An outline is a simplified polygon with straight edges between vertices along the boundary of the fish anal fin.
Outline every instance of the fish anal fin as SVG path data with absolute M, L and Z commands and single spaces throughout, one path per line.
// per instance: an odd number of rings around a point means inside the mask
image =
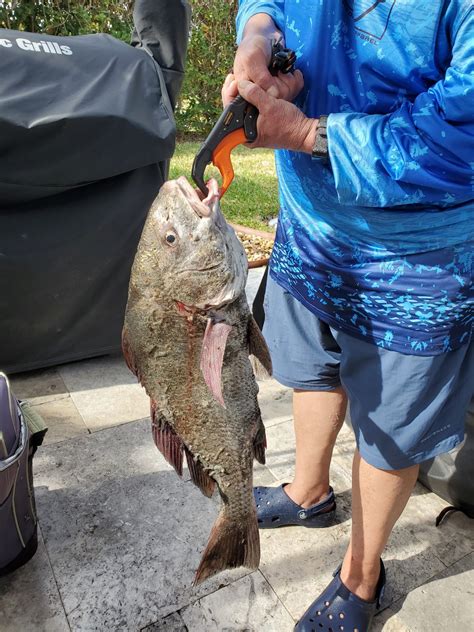
M 222 391 L 222 369 L 227 339 L 232 328 L 231 326 L 224 322 L 214 322 L 211 317 L 207 323 L 206 329 L 202 344 L 202 348 L 200 362 L 200 368 L 205 381 L 215 400 L 225 408 L 225 404 Z
M 207 545 L 195 576 L 194 585 L 198 585 L 206 579 L 224 570 L 244 566 L 252 570 L 257 570 L 260 559 L 260 544 L 256 512 L 249 512 L 245 519 L 237 522 L 232 520 L 226 505 L 219 515 L 214 525 Z
M 260 464 L 264 465 L 266 461 L 265 456 L 265 452 L 267 445 L 265 428 L 262 420 L 260 417 L 257 433 L 254 440 L 253 447 L 253 451 L 254 457 Z
M 198 487 L 205 496 L 210 498 L 214 492 L 216 483 L 204 469 L 201 463 L 195 459 L 192 453 L 185 447 L 184 449 L 189 470 L 192 482 Z
M 152 431 L 154 442 L 168 463 L 173 466 L 179 476 L 182 476 L 183 470 L 183 443 L 181 439 L 171 427 L 157 409 L 156 404 L 152 399 L 151 405 Z
M 250 316 L 248 326 L 248 332 L 249 354 L 254 356 L 264 369 L 263 376 L 259 366 L 254 364 L 254 370 L 258 378 L 259 377 L 267 377 L 272 375 L 272 363 L 270 353 L 265 340 L 260 329 L 253 316 Z

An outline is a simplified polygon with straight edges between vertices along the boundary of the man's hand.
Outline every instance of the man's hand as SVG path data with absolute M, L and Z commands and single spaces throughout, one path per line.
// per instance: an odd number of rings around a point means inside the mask
M 279 98 L 292 101 L 302 89 L 304 84 L 302 73 L 298 70 L 293 73 L 284 74 L 280 73 L 277 77 L 272 76 L 268 68 L 270 63 L 272 50 L 272 40 L 281 39 L 281 35 L 270 17 L 264 14 L 257 14 L 248 21 L 245 30 L 244 35 L 235 57 L 233 72 L 227 76 L 222 89 L 222 99 L 225 107 L 238 95 L 237 83 L 243 80 L 252 81 L 273 96 Z
M 250 147 L 264 147 L 278 149 L 286 149 L 311 154 L 314 146 L 318 123 L 318 119 L 312 119 L 305 116 L 296 106 L 281 98 L 276 98 L 254 83 L 246 80 L 238 81 L 238 91 L 244 99 L 258 108 L 259 113 L 257 128 L 258 135 L 257 139 Z
M 303 74 L 298 69 L 293 73 L 284 74 L 280 73 L 277 77 L 273 77 L 269 72 L 267 67 L 267 73 L 271 78 L 272 82 L 267 90 L 268 94 L 276 98 L 283 99 L 290 102 L 294 100 L 304 86 Z M 239 93 L 238 86 L 239 79 L 236 74 L 229 73 L 226 78 L 222 90 L 222 100 L 225 108 Z M 252 81 L 263 88 L 262 83 L 245 75 L 240 80 L 248 80 Z M 265 79 L 264 84 L 268 83 Z

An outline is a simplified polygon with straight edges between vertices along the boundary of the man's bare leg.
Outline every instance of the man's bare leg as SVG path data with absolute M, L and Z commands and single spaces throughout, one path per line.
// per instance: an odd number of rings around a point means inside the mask
M 329 487 L 329 469 L 334 445 L 345 416 L 347 404 L 347 399 L 342 387 L 331 391 L 305 391 L 295 390 L 293 397 L 293 408 L 296 443 L 296 464 L 294 481 L 285 487 L 285 491 L 292 500 L 303 507 L 308 507 L 318 502 L 328 495 Z
M 352 504 L 352 528 L 351 541 L 345 557 L 341 574 L 342 581 L 351 591 L 366 600 L 373 600 L 380 571 L 380 558 L 393 528 L 409 499 L 418 475 L 419 467 L 415 466 L 397 471 L 387 471 L 378 469 L 365 462 L 356 450 L 353 463 Z M 294 420 L 296 441 L 296 464 L 294 481 L 284 488 L 290 498 L 303 507 L 308 507 L 323 499 L 329 491 L 329 470 L 334 445 L 345 416 L 347 400 L 342 387 L 331 391 L 295 391 L 293 399 Z
M 365 600 L 373 600 L 380 571 L 380 558 L 395 524 L 406 506 L 416 481 L 419 469 L 418 465 L 396 471 L 386 471 L 375 468 L 362 459 L 357 450 L 353 459 L 352 501 L 352 531 L 350 544 L 346 553 L 341 573 L 341 579 L 349 590 Z

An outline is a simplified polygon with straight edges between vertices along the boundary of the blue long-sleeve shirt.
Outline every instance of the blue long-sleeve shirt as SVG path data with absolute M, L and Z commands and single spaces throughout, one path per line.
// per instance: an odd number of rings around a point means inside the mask
M 237 23 L 239 39 L 248 19 L 257 12 L 270 15 L 284 35 L 286 44 L 298 53 L 297 65 L 305 76 L 305 88 L 296 103 L 310 118 L 328 114 L 329 164 L 304 154 L 286 151 L 276 152 L 281 210 L 271 268 L 273 278 L 330 325 L 386 348 L 410 354 L 433 355 L 457 348 L 471 339 L 473 318 L 474 170 L 474 3 L 469 0 L 291 0 L 267 1 L 241 0 Z

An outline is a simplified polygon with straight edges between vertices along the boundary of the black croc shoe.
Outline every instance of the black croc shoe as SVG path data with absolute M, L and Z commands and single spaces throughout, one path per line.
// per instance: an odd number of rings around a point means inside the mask
M 258 525 L 260 529 L 271 529 L 286 526 L 323 527 L 331 526 L 334 522 L 336 505 L 335 495 L 331 487 L 327 497 L 318 503 L 308 508 L 304 508 L 291 500 L 284 490 L 285 484 L 278 487 L 254 487 L 254 494 L 257 507 Z

